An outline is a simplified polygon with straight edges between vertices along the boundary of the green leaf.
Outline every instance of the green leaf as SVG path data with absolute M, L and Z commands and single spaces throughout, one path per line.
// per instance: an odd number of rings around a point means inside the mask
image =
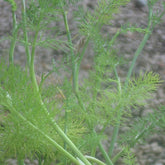
M 17 5 L 15 1 L 13 0 L 4 0 L 8 2 L 9 2 L 12 7 L 12 11 L 15 12 L 17 9 Z

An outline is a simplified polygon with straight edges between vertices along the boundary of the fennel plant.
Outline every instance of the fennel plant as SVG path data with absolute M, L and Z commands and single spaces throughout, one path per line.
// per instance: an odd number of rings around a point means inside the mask
M 165 10 L 155 13 L 153 9 L 158 0 L 148 0 L 149 11 L 148 18 L 148 26 L 144 29 L 132 25 L 122 26 L 113 37 L 104 37 L 102 30 L 103 26 L 111 26 L 111 21 L 116 13 L 120 12 L 120 6 L 128 4 L 129 0 L 99 0 L 93 11 L 88 10 L 84 11 L 78 5 L 78 0 L 32 0 L 28 1 L 22 0 L 22 15 L 21 20 L 17 20 L 15 12 L 18 10 L 15 0 L 7 0 L 12 7 L 13 23 L 13 32 L 10 38 L 11 40 L 8 62 L 1 58 L 0 65 L 0 123 L 0 160 L 4 163 L 7 158 L 14 158 L 18 160 L 18 164 L 23 165 L 26 158 L 38 160 L 39 165 L 58 164 L 65 164 L 90 165 L 94 164 L 103 165 L 114 165 L 119 158 L 123 158 L 124 163 L 132 165 L 136 163 L 133 153 L 130 150 L 139 140 L 144 139 L 153 131 L 156 126 L 162 126 L 162 122 L 165 122 L 162 118 L 163 110 L 154 112 L 146 117 L 140 118 L 131 126 L 130 131 L 123 135 L 118 135 L 120 127 L 125 121 L 125 116 L 131 115 L 131 108 L 137 108 L 145 104 L 144 100 L 150 99 L 157 88 L 161 81 L 158 74 L 151 72 L 141 74 L 137 77 L 132 75 L 135 64 L 145 45 L 156 25 L 160 23 L 161 19 L 164 14 Z M 40 46 L 61 50 L 65 53 L 63 67 L 70 71 L 70 78 L 66 77 L 61 84 L 44 85 L 46 79 L 48 79 L 50 74 L 58 70 L 57 66 L 53 66 L 51 71 L 47 74 L 42 76 L 39 85 L 37 82 L 34 63 L 36 50 Z M 130 67 L 124 81 L 122 81 L 118 73 L 118 66 L 122 65 L 122 61 L 117 55 L 113 47 L 118 36 L 129 31 L 143 33 L 144 37 L 135 53 Z M 81 63 L 89 45 L 94 53 L 94 63 L 87 79 L 83 82 L 79 82 L 79 74 Z M 68 20 L 68 11 L 72 4 L 78 7 L 74 12 L 77 28 L 77 36 L 83 39 L 76 46 L 73 42 L 73 37 Z M 14 52 L 16 44 L 21 44 L 25 47 L 26 63 L 26 67 L 22 68 L 14 64 Z M 113 131 L 108 151 L 101 142 L 106 138 L 105 129 L 111 126 Z M 66 32 L 60 31 L 59 27 L 49 28 L 49 23 L 63 21 Z M 121 147 L 121 151 L 114 155 L 115 144 Z M 56 33 L 53 39 L 47 34 L 49 30 L 51 34 L 53 29 Z M 67 36 L 64 41 L 57 37 L 63 33 Z M 97 158 L 98 151 L 102 154 L 103 158 Z M 22 31 L 21 35 L 17 34 Z M 100 130 L 96 129 L 100 126 Z

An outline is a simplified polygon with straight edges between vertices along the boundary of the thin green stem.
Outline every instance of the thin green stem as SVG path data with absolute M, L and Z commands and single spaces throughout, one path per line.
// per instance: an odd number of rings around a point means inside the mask
M 37 92 L 39 92 L 39 88 L 37 82 L 35 74 L 34 63 L 35 51 L 38 34 L 38 30 L 35 34 L 33 43 L 32 44 L 31 56 L 30 67 L 30 74 L 32 81 L 33 84 L 36 91 Z
M 77 148 L 72 142 L 65 134 L 54 120 L 54 119 L 51 118 L 52 123 L 55 129 L 58 133 L 63 139 L 72 149 L 85 164 L 86 162 L 86 165 L 91 165 L 90 163 Z M 39 89 L 36 79 L 34 67 L 34 63 L 35 51 L 38 34 L 38 31 L 36 31 L 34 38 L 34 40 L 32 44 L 31 58 L 30 65 L 30 73 L 33 84 L 37 93 L 39 92 Z M 40 95 L 39 93 L 39 97 L 41 104 L 45 110 L 45 112 L 49 115 L 48 111 L 44 104 Z M 70 32 L 68 38 L 69 37 L 70 43 L 71 45 L 71 39 Z M 66 14 L 64 14 L 66 20 L 67 20 L 66 18 Z M 69 28 L 67 25 L 67 29 L 69 30 Z
M 80 159 L 82 161 L 87 165 L 91 165 L 90 163 L 79 150 L 74 144 L 67 136 L 63 131 L 54 120 L 53 118 L 50 118 L 50 120 L 52 123 L 52 125 L 57 132 L 61 137 L 74 152 Z M 45 112 L 49 117 L 49 113 L 45 105 L 42 100 L 41 95 L 40 98 L 40 102 L 45 111 Z
M 72 40 L 71 35 L 69 28 L 67 17 L 67 13 L 65 10 L 63 13 L 63 17 L 66 30 L 67 34 L 67 36 L 69 44 L 71 56 L 72 65 L 72 69 L 73 83 L 73 88 L 74 92 L 77 92 L 78 90 L 78 68 L 77 63 L 74 52 Z
M 95 157 L 97 148 L 97 146 L 93 146 L 93 148 L 91 148 L 91 156 Z
M 82 110 L 86 111 L 86 109 L 83 103 L 81 98 L 80 97 L 78 91 L 79 93 L 78 88 L 79 84 L 78 83 L 78 78 L 80 65 L 84 55 L 89 42 L 89 36 L 85 44 L 84 45 L 82 52 L 80 53 L 78 61 L 76 61 L 74 69 L 75 69 L 75 75 L 76 75 L 74 79 L 76 87 L 75 92 L 75 94 L 79 103 L 79 104 L 82 109 Z M 77 55 L 78 57 L 78 54 Z
M 121 92 L 121 86 L 120 77 L 118 75 L 117 68 L 116 70 L 117 63 L 116 66 L 114 68 L 114 72 L 117 80 L 118 86 L 118 90 L 121 95 L 122 90 Z
M 65 134 L 57 124 L 58 123 L 54 122 L 53 118 L 52 121 L 53 119 L 53 125 L 55 129 L 58 133 L 68 145 L 69 147 L 70 145 L 70 147 L 80 159 L 82 161 L 87 165 L 92 165 L 90 163 L 84 156 L 77 148 L 73 143 Z
M 142 41 L 141 42 L 134 55 L 134 57 L 132 61 L 131 65 L 127 74 L 126 80 L 125 83 L 125 89 L 126 87 L 125 91 L 127 89 L 128 83 L 133 71 L 133 69 L 135 65 L 136 61 L 138 57 L 141 53 L 143 49 L 146 44 L 147 41 L 152 33 L 150 32 L 153 30 L 152 27 L 152 14 L 153 16 L 152 11 L 153 13 L 152 8 L 150 8 L 149 11 L 149 19 L 148 24 L 147 31 L 144 36 Z
M 133 147 L 144 134 L 146 131 L 156 125 L 155 121 L 154 123 L 153 121 L 150 125 L 149 123 L 149 126 L 143 129 L 135 138 L 135 139 L 134 143 L 129 146 L 132 147 Z M 124 148 L 122 148 L 122 149 L 119 153 L 118 152 L 112 160 L 112 161 L 114 164 L 123 153 L 124 152 Z M 156 122 L 158 122 L 157 120 Z
M 79 88 L 78 83 L 79 68 L 86 49 L 89 41 L 89 38 L 88 38 L 80 55 L 80 57 L 78 61 L 77 61 L 76 57 L 74 53 L 73 46 L 71 38 L 71 35 L 69 29 L 67 18 L 67 12 L 64 12 L 63 16 L 64 18 L 65 27 L 67 32 L 67 36 L 68 38 L 69 44 L 71 51 L 72 68 L 73 82 L 73 89 L 78 100 L 79 104 L 84 111 L 86 111 L 86 109 L 79 95 L 78 88 Z M 106 153 L 103 147 L 100 148 L 102 148 L 101 152 L 102 151 L 105 156 L 105 154 Z M 109 163 L 110 161 L 110 160 L 107 156 L 106 158 Z M 108 156 L 107 153 L 106 155 Z M 101 143 L 100 144 L 101 146 Z
M 121 31 L 122 30 L 118 30 L 110 41 L 109 44 L 111 47 L 113 45 L 116 40 L 116 38 L 120 35 Z
M 55 71 L 51 70 L 53 71 L 48 72 L 46 75 L 42 74 L 40 83 L 39 84 L 39 88 L 40 92 L 41 92 L 43 84 L 48 77 L 49 76 Z
M 75 93 L 78 94 L 79 88 L 79 82 L 78 84 L 79 80 L 78 78 L 79 72 L 79 67 L 77 61 L 74 60 L 73 69 L 73 88 Z
M 113 164 L 109 157 L 107 153 L 104 149 L 100 141 L 99 146 L 99 148 L 101 152 L 106 160 L 107 165 L 113 165 Z
M 14 64 L 14 53 L 17 37 L 17 35 L 19 27 L 17 25 L 16 19 L 16 15 L 14 11 L 12 11 L 13 26 L 12 38 L 10 46 L 9 55 L 9 64 Z
M 54 145 L 57 150 L 60 151 L 60 152 L 71 160 L 78 165 L 79 165 L 79 163 L 77 159 L 75 158 L 68 152 L 64 149 L 50 137 L 41 130 L 36 126 L 28 120 L 21 114 L 15 110 L 15 109 L 12 105 L 12 101 L 10 97 L 10 100 L 7 96 L 6 98 L 8 103 L 8 105 L 4 105 L 8 107 L 8 109 L 15 113 L 16 115 L 24 121 L 31 127 L 41 134 L 43 136 L 51 143 L 53 144 L 51 145 Z
M 155 123 L 159 121 L 156 121 L 151 123 L 146 127 L 137 135 L 136 134 L 135 141 L 132 145 L 131 147 L 137 143 L 142 136 L 143 138 L 143 136 L 147 130 L 151 129 L 151 128 L 157 124 Z
M 113 157 L 112 162 L 115 163 L 123 153 L 125 149 L 124 147 L 122 150 Z
M 30 69 L 30 63 L 31 59 L 29 47 L 28 36 L 26 27 L 27 27 L 26 12 L 26 7 L 25 0 L 22 0 L 22 4 L 23 8 L 22 11 L 23 25 L 24 38 L 25 42 L 25 50 L 27 58 L 28 69 L 29 67 Z
M 117 139 L 120 125 L 120 121 L 117 122 L 119 122 L 114 128 L 112 137 L 109 149 L 108 153 L 111 158 L 114 148 L 115 144 L 115 143 Z
M 127 75 L 125 83 L 125 92 L 126 92 L 128 85 L 129 80 L 132 74 L 133 69 L 135 65 L 136 61 L 138 57 L 141 53 L 147 41 L 151 34 L 152 24 L 152 8 L 150 8 L 149 13 L 149 18 L 147 30 L 146 35 L 145 33 L 144 37 L 136 51 L 134 55 L 134 57 L 132 61 L 131 65 L 127 74 Z M 111 156 L 113 152 L 114 148 L 114 145 L 117 139 L 120 125 L 120 119 L 119 122 L 115 128 L 114 129 L 112 139 L 109 150 L 109 155 Z M 119 76 L 117 75 L 116 75 L 117 77 Z
M 72 40 L 71 35 L 68 24 L 67 16 L 67 12 L 65 11 L 63 11 L 63 17 L 66 30 L 67 34 L 67 36 L 69 44 L 71 56 L 72 66 L 73 83 L 73 89 L 76 94 L 77 97 L 78 95 L 78 70 L 79 72 L 77 61 L 74 59 L 76 59 L 74 53 Z M 90 163 L 84 156 L 77 148 L 72 142 L 65 134 L 58 125 L 54 122 L 53 123 L 55 124 L 53 124 L 56 130 L 59 134 L 64 140 L 72 149 L 78 156 L 86 165 L 90 165 Z
M 88 45 L 89 41 L 89 37 L 88 36 L 83 47 L 83 49 L 80 54 L 80 55 L 77 54 L 78 57 L 79 55 L 78 63 L 78 67 L 80 67 L 81 62 L 83 58 Z
M 115 143 L 117 139 L 120 125 L 120 114 L 118 117 L 118 122 L 116 126 L 114 128 L 112 137 L 109 149 L 108 153 L 111 158 L 114 149 Z M 122 90 L 121 92 L 121 86 L 120 79 L 117 72 L 116 67 L 115 65 L 114 70 L 114 71 L 118 84 L 118 90 L 121 95 Z
M 138 57 L 142 51 L 147 41 L 150 36 L 150 33 L 147 32 L 144 37 L 137 50 L 135 53 L 133 60 L 129 69 L 125 83 L 125 87 L 127 88 L 128 87 L 128 83 L 130 78 L 132 74 L 133 69 L 135 65 L 136 61 Z
M 74 91 L 79 102 L 81 106 L 82 107 L 83 107 L 83 103 L 82 105 L 78 92 L 79 88 L 78 78 L 80 65 L 83 57 L 85 53 L 85 51 L 87 47 L 88 41 L 90 40 L 87 40 L 86 44 L 85 44 L 83 49 L 80 55 L 80 57 L 77 61 L 77 58 L 75 54 L 74 53 L 73 45 L 71 35 L 68 24 L 67 16 L 67 12 L 65 10 L 63 13 L 64 22 L 67 34 L 67 36 L 69 44 L 71 56 L 72 65 L 72 69 L 73 83 L 73 91 Z
M 89 36 L 85 44 L 84 45 L 82 52 L 81 52 L 78 61 L 76 55 L 74 53 L 73 45 L 71 35 L 69 28 L 67 17 L 67 13 L 65 10 L 63 13 L 64 22 L 67 34 L 67 36 L 69 44 L 71 54 L 72 68 L 73 84 L 73 91 L 74 91 L 80 106 L 81 106 L 81 107 L 85 112 L 86 108 L 84 106 L 82 101 L 79 95 L 79 84 L 78 80 L 79 70 L 82 59 L 84 55 L 89 41 Z
M 73 90 L 80 106 L 82 109 L 82 110 L 86 111 L 86 109 L 79 95 L 79 85 L 78 78 L 80 65 L 86 49 L 89 41 L 89 37 L 87 40 L 80 55 L 78 61 L 76 55 L 74 53 L 73 45 L 71 35 L 68 24 L 67 16 L 67 12 L 65 11 L 64 10 L 63 15 L 64 21 L 67 34 L 68 41 L 69 43 L 71 55 L 72 67 L 73 84 Z
M 65 121 L 64 132 L 67 136 L 67 125 L 68 117 L 68 113 L 66 109 L 65 114 Z M 67 150 L 67 145 L 65 141 L 64 142 L 64 149 Z M 65 165 L 67 165 L 67 159 L 65 159 L 64 162 Z
M 86 162 L 86 165 L 91 165 L 90 163 L 78 149 L 73 143 L 62 130 L 54 120 L 55 119 L 51 118 L 50 119 L 54 128 L 57 132 L 67 144 L 75 153 L 85 164 Z M 49 113 L 45 105 L 42 100 L 41 96 L 40 95 L 40 100 L 41 104 L 43 107 L 47 115 L 49 115 Z
M 96 157 L 88 156 L 86 155 L 85 157 L 90 161 L 94 163 L 97 163 L 99 165 L 107 165 L 105 163 L 95 158 Z
M 34 39 L 32 45 L 31 56 L 30 53 L 29 46 L 27 45 L 29 45 L 27 32 L 26 28 L 27 24 L 26 15 L 26 5 L 25 0 L 22 0 L 22 4 L 23 8 L 22 12 L 23 18 L 23 29 L 24 33 L 25 45 L 26 57 L 27 55 L 27 61 L 29 69 L 30 74 L 34 89 L 37 91 L 35 92 L 39 92 L 39 89 L 36 78 L 34 66 L 34 61 L 35 53 L 36 45 L 38 34 L 38 29 L 35 33 Z
M 77 98 L 79 104 L 83 111 L 86 111 L 86 108 L 83 103 L 81 98 L 78 93 L 77 91 L 75 94 Z
M 66 30 L 67 34 L 67 38 L 68 38 L 69 45 L 71 52 L 72 63 L 73 61 L 74 63 L 74 53 L 72 40 L 71 35 L 69 28 L 67 17 L 67 11 L 64 11 L 63 13 L 63 17 Z
M 38 161 L 38 165 L 42 165 L 42 161 L 41 156 L 39 156 Z
M 24 162 L 24 160 L 20 159 L 18 159 L 18 165 L 25 165 Z

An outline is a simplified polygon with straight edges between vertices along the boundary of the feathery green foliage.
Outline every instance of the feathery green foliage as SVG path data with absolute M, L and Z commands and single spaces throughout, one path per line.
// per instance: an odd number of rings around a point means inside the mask
M 129 147 L 125 147 L 124 150 L 124 154 L 123 155 L 124 159 L 123 162 L 128 165 L 137 165 L 136 161 L 135 156 L 131 151 Z
M 14 13 L 17 9 L 17 5 L 15 1 L 13 0 L 4 0 L 8 2 L 9 2 L 12 8 L 12 10 Z
M 0 99 L 0 103 L 3 107 L 4 111 L 3 114 L 5 114 L 4 120 L 2 120 L 2 124 L 4 128 L 2 131 L 3 137 L 1 141 L 1 146 L 2 150 L 7 151 L 3 153 L 5 157 L 12 157 L 13 153 L 21 158 L 27 157 L 32 158 L 37 157 L 37 155 L 42 155 L 44 158 L 45 156 L 49 159 L 55 159 L 57 155 L 57 150 L 52 145 L 41 133 L 41 132 L 53 139 L 59 144 L 63 144 L 63 143 L 53 127 L 50 119 L 52 115 L 53 119 L 57 114 L 56 109 L 50 109 L 49 116 L 45 111 L 38 98 L 39 97 L 37 93 L 35 93 L 31 82 L 29 81 L 29 77 L 25 71 L 21 71 L 20 67 L 11 66 L 7 69 L 6 65 L 1 64 L 1 78 L 2 88 L 0 88 L 1 92 Z M 75 124 L 70 123 L 69 128 L 68 135 L 74 142 L 74 139 L 78 138 L 78 133 L 81 138 L 81 134 L 85 131 L 81 125 L 81 123 L 77 124 L 76 125 L 76 121 L 72 120 Z M 64 119 L 60 118 L 58 122 L 61 127 L 63 127 Z M 48 102 L 48 106 L 50 106 L 51 102 Z M 34 129 L 31 125 L 35 126 Z M 12 143 L 7 143 L 10 141 Z
M 124 163 L 132 165 L 136 163 L 134 155 L 131 151 L 132 147 L 141 140 L 145 140 L 151 131 L 156 131 L 157 126 L 164 130 L 164 124 L 165 120 L 163 116 L 164 108 L 138 119 L 131 123 L 129 130 L 126 134 L 118 135 L 119 128 L 126 123 L 127 119 L 131 116 L 132 109 L 137 109 L 145 104 L 147 99 L 151 99 L 159 84 L 161 83 L 159 75 L 152 72 L 145 73 L 135 77 L 131 77 L 136 60 L 143 48 L 152 32 L 155 25 L 159 23 L 164 13 L 153 14 L 153 5 L 157 2 L 153 0 L 149 2 L 149 18 L 148 27 L 143 29 L 129 23 L 121 26 L 114 36 L 105 36 L 103 29 L 104 25 L 110 26 L 115 14 L 119 13 L 121 5 L 125 5 L 130 1 L 126 0 L 99 0 L 93 10 L 84 10 L 78 6 L 78 0 L 46 0 L 28 1 L 22 0 L 22 19 L 17 23 L 14 11 L 17 9 L 12 9 L 13 15 L 13 33 L 9 56 L 9 66 L 6 61 L 1 59 L 0 64 L 0 159 L 2 161 L 12 157 L 21 162 L 26 158 L 35 159 L 39 160 L 39 165 L 43 164 L 47 165 L 53 162 L 56 164 L 81 164 L 90 165 L 96 162 L 100 165 L 105 165 L 104 161 L 109 165 L 113 165 L 121 156 Z M 118 67 L 123 63 L 125 59 L 118 56 L 118 52 L 114 47 L 117 37 L 121 34 L 129 32 L 127 31 L 144 33 L 144 38 L 136 51 L 127 75 L 125 79 L 121 81 L 118 72 Z M 42 75 L 40 84 L 37 81 L 34 67 L 35 51 L 39 47 L 52 48 L 62 51 L 68 59 L 62 61 L 64 66 L 57 67 L 55 64 L 47 75 Z M 79 73 L 82 60 L 89 45 L 94 54 L 93 66 L 88 78 L 81 82 L 79 87 Z M 14 50 L 17 43 L 23 44 L 27 59 L 26 70 L 14 64 Z M 74 45 L 72 33 L 69 28 L 67 13 L 70 7 L 77 4 L 77 8 L 74 12 L 77 27 L 76 31 L 78 38 L 82 39 Z M 54 72 L 58 71 L 60 76 L 62 67 L 69 72 L 69 77 L 66 76 L 60 83 L 56 83 L 49 85 L 45 85 L 45 80 Z M 109 128 L 114 128 L 111 139 L 109 153 L 102 147 L 102 140 L 107 140 L 108 136 L 105 132 Z M 122 151 L 112 157 L 115 143 L 122 147 Z M 97 152 L 101 152 L 103 156 L 102 161 L 96 158 Z M 60 28 L 53 23 L 58 23 L 64 21 L 64 27 Z M 23 35 L 17 35 L 19 31 L 23 30 Z M 9 1 L 13 7 L 15 1 Z

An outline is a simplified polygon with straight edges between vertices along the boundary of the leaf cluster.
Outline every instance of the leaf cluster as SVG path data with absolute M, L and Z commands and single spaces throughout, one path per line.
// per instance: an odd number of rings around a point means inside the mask
M 123 156 L 122 154 L 123 159 L 123 163 L 127 165 L 137 165 L 136 159 L 134 154 L 129 147 L 125 146 L 127 147 L 123 147 L 124 149 Z
M 10 2 L 10 4 L 12 8 L 12 12 L 15 12 L 17 9 L 17 5 L 15 1 L 13 0 L 4 0 L 7 1 L 9 4 Z
M 3 118 L 2 123 L 2 127 L 4 127 L 3 131 L 1 134 L 1 147 L 4 151 L 5 156 L 9 157 L 15 155 L 15 156 L 19 155 L 22 159 L 26 156 L 33 157 L 31 156 L 36 154 L 32 152 L 43 152 L 43 154 L 50 153 L 55 153 L 54 149 L 50 145 L 41 134 L 31 127 L 28 123 L 29 122 L 37 127 L 37 128 L 50 135 L 56 135 L 53 129 L 50 129 L 50 124 L 49 119 L 45 113 L 38 100 L 38 96 L 37 96 L 32 88 L 29 78 L 26 72 L 22 72 L 21 69 L 13 66 L 11 66 L 8 68 L 4 67 L 1 62 L 1 85 L 2 83 L 1 91 L 0 102 L 3 106 L 2 113 Z M 23 116 L 24 120 L 19 116 Z M 2 68 L 3 67 L 3 71 Z
M 85 102 L 86 101 L 90 103 L 86 103 L 88 111 L 89 120 L 92 121 L 93 118 L 94 125 L 101 124 L 106 125 L 110 124 L 112 125 L 117 123 L 120 117 L 124 115 L 124 113 L 127 117 L 131 112 L 132 107 L 142 106 L 147 103 L 143 101 L 152 97 L 152 93 L 156 90 L 157 86 L 160 82 L 160 80 L 159 75 L 149 72 L 142 76 L 142 75 L 135 79 L 135 78 L 129 81 L 128 89 L 127 91 L 124 87 L 124 83 L 120 83 L 120 90 L 118 90 L 118 81 L 112 78 L 103 78 L 102 74 L 100 78 L 99 79 L 99 74 L 95 74 L 95 78 L 92 77 L 92 81 L 90 82 L 90 86 L 86 87 L 84 87 L 88 89 L 84 92 L 85 94 L 86 98 Z
M 7 67 L 7 65 L 2 62 L 0 64 L 1 75 L 0 76 L 0 85 L 1 83 L 0 92 L 0 110 L 1 114 L 0 119 L 1 126 L 0 127 L 1 132 L 0 135 L 0 146 L 3 151 L 1 155 L 1 159 L 4 158 L 16 157 L 20 159 L 24 159 L 26 157 L 33 159 L 35 156 L 38 160 L 39 155 L 49 160 L 55 160 L 59 153 L 56 149 L 46 137 L 51 138 L 59 144 L 64 145 L 64 143 L 55 130 L 52 124 L 51 119 L 52 118 L 56 119 L 63 130 L 65 126 L 65 119 L 62 114 L 62 108 L 57 107 L 55 100 L 58 90 L 55 90 L 51 93 L 49 89 L 49 99 L 46 99 L 48 95 L 43 91 L 44 104 L 49 108 L 49 116 L 43 107 L 40 101 L 39 96 L 34 90 L 27 71 L 22 71 L 21 67 L 11 66 Z M 81 137 L 86 130 L 82 127 L 82 123 L 80 121 L 72 119 L 72 121 L 69 116 L 67 125 L 68 129 L 67 133 L 70 138 L 76 143 L 77 139 Z M 55 89 L 54 87 L 50 90 Z
M 97 28 L 101 28 L 103 25 L 108 24 L 109 24 L 112 19 L 113 18 L 115 13 L 117 13 L 121 5 L 126 5 L 124 4 L 128 3 L 128 0 L 120 1 L 122 0 L 113 1 L 115 0 L 104 0 L 102 1 L 98 1 L 97 5 L 94 11 L 92 12 L 87 11 L 85 18 L 84 15 L 79 15 L 81 19 L 80 20 L 80 33 L 84 35 L 92 37 L 93 36 L 92 34 L 96 35 L 97 30 L 100 30 Z

